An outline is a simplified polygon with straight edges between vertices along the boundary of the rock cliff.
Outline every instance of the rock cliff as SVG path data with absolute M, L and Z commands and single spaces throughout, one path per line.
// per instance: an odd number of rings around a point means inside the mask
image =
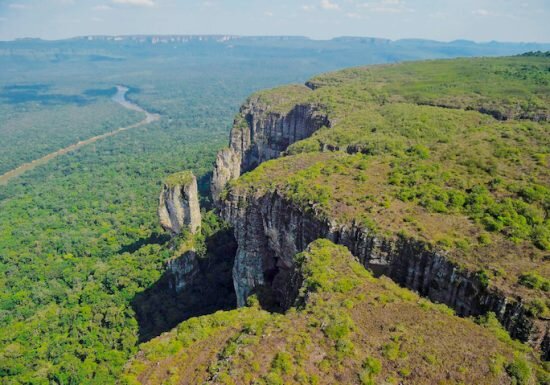
M 480 108 L 485 106 L 475 92 L 463 91 L 475 108 L 463 104 L 453 95 L 449 95 L 449 103 L 433 109 L 415 108 L 428 103 L 401 92 L 401 85 L 388 88 L 391 97 L 372 91 L 385 86 L 394 75 L 379 78 L 377 83 L 372 71 L 351 70 L 347 73 L 326 76 L 322 83 L 314 82 L 299 90 L 300 96 L 290 103 L 286 99 L 282 104 L 256 96 L 247 101 L 238 114 L 231 132 L 229 147 L 218 154 L 212 182 L 212 194 L 223 218 L 233 225 L 238 247 L 233 268 L 233 281 L 239 306 L 243 306 L 248 296 L 255 292 L 277 309 L 287 309 L 294 303 L 297 291 L 293 257 L 314 240 L 324 238 L 345 246 L 367 267 L 379 275 L 387 275 L 396 282 L 436 302 L 447 304 L 462 316 L 473 316 L 493 312 L 512 336 L 541 347 L 546 358 L 549 354 L 548 322 L 542 317 L 533 316 L 529 295 L 516 295 L 514 289 L 523 290 L 512 274 L 504 291 L 488 284 L 479 274 L 489 264 L 479 263 L 468 271 L 441 249 L 433 238 L 408 236 L 393 229 L 375 232 L 355 219 L 336 219 L 334 212 L 327 217 L 316 210 L 317 201 L 303 193 L 310 183 L 330 201 L 333 190 L 345 190 L 353 186 L 348 180 L 358 177 L 367 184 L 389 184 L 384 170 L 352 176 L 347 166 L 334 162 L 331 169 L 319 167 L 318 174 L 332 175 L 340 173 L 334 183 L 343 183 L 334 189 L 325 189 L 323 183 L 331 184 L 332 180 L 315 181 L 308 179 L 314 172 L 301 174 L 308 180 L 284 186 L 275 184 L 268 170 L 292 178 L 299 172 L 289 171 L 294 162 L 300 171 L 306 157 L 293 157 L 287 164 L 281 159 L 268 165 L 279 164 L 280 170 L 261 168 L 267 189 L 256 188 L 257 175 L 250 173 L 249 188 L 224 188 L 228 182 L 253 169 L 263 162 L 279 157 L 292 144 L 309 137 L 323 126 L 333 129 L 319 132 L 311 141 L 314 148 L 324 152 L 346 149 L 349 154 L 360 152 L 371 157 L 382 156 L 393 159 L 420 162 L 430 157 L 430 150 L 441 151 L 441 159 L 448 160 L 449 148 L 438 147 L 454 135 L 456 140 L 469 132 L 489 132 L 489 126 L 495 125 L 495 134 L 488 142 L 501 135 L 502 123 L 497 126 Z M 364 188 L 357 196 L 342 194 L 334 206 L 343 210 L 353 206 L 368 211 L 390 191 Z M 469 172 L 478 173 L 479 167 L 464 171 L 462 162 L 455 170 L 466 182 Z M 295 200 L 287 198 L 293 194 L 302 198 L 311 206 L 307 210 Z M 399 199 L 403 211 L 409 208 L 418 201 Z M 454 122 L 443 133 L 441 139 L 434 144 L 435 138 L 448 122 Z M 507 250 L 495 249 L 493 262 L 505 254 Z M 449 105 L 465 113 L 448 113 Z M 439 89 L 437 99 L 444 98 L 446 89 Z M 418 157 L 409 159 L 404 154 L 420 152 Z M 420 208 L 428 213 L 425 218 L 434 218 L 433 212 Z M 417 142 L 426 143 L 426 147 L 410 146 Z M 397 162 L 389 162 L 388 170 L 393 170 Z M 429 105 L 439 106 L 443 105 L 430 99 Z M 446 207 L 438 207 L 438 212 L 447 213 Z M 324 107 L 320 101 L 328 101 L 330 108 Z M 505 104 L 500 98 L 490 103 Z M 358 169 L 367 170 L 369 166 L 357 165 Z M 478 242 L 477 233 L 473 232 L 473 242 Z M 315 152 L 304 151 L 312 159 Z M 533 261 L 540 259 L 535 249 Z M 440 191 L 447 191 L 447 185 L 443 185 Z M 317 93 L 317 99 L 307 93 Z M 414 185 L 423 184 L 420 178 Z M 532 149 L 522 150 L 528 155 Z M 439 165 L 433 160 L 435 171 Z M 471 193 L 464 188 L 464 196 Z
M 159 203 L 158 214 L 161 226 L 167 231 L 169 231 L 173 234 L 178 234 L 187 229 L 193 234 L 200 228 L 201 222 L 201 218 L 198 194 L 197 181 L 194 175 L 190 171 L 186 171 L 172 175 L 165 180 L 159 199 Z
M 502 293 L 487 288 L 475 274 L 461 269 L 446 259 L 445 255 L 418 241 L 401 237 L 387 239 L 376 235 L 356 223 L 340 225 L 319 217 L 314 212 L 306 212 L 282 197 L 277 192 L 257 195 L 236 195 L 229 192 L 221 215 L 234 226 L 238 246 L 233 271 L 233 278 L 239 306 L 243 306 L 248 296 L 259 288 L 277 301 L 276 306 L 285 309 L 291 306 L 295 298 L 296 288 L 291 285 L 293 273 L 293 255 L 306 249 L 309 243 L 318 238 L 325 238 L 347 247 L 362 264 L 379 275 L 384 274 L 403 286 L 409 288 L 434 301 L 446 304 L 456 310 L 457 314 L 463 316 L 474 316 L 493 311 L 513 337 L 540 345 L 545 333 L 544 326 L 536 324 L 528 314 L 522 303 L 505 297 Z
M 219 152 L 216 160 L 211 188 L 214 201 L 218 201 L 221 192 L 226 183 L 242 174 L 255 168 L 262 162 L 279 157 L 291 144 L 308 137 L 323 126 L 330 127 L 331 123 L 323 106 L 316 104 L 298 104 L 289 109 L 275 108 L 254 96 L 243 105 L 235 120 L 231 131 L 229 147 Z

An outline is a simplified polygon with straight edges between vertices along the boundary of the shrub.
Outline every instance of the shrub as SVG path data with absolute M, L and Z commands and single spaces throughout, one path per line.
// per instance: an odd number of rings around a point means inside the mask
M 492 243 L 491 238 L 488 233 L 483 233 L 479 235 L 478 240 L 480 244 L 486 246 L 484 245 L 489 245 Z
M 340 339 L 336 342 L 336 350 L 340 359 L 347 356 L 351 356 L 353 354 L 355 346 L 354 345 L 349 339 L 344 338 Z
M 526 360 L 516 356 L 516 359 L 505 367 L 508 374 L 512 379 L 514 384 L 521 385 L 525 385 L 529 384 L 529 381 L 531 377 L 531 368 L 529 364 Z
M 422 145 L 418 145 L 414 146 L 408 151 L 415 154 L 421 159 L 425 159 L 429 158 L 430 154 L 430 151 L 426 146 Z
M 265 381 L 267 385 L 282 385 L 285 383 L 284 382 L 280 375 L 274 372 L 271 372 L 267 374 L 265 378 Z
M 529 288 L 534 289 L 540 289 L 547 292 L 550 288 L 550 280 L 546 279 L 535 272 L 529 272 L 521 275 L 518 280 L 518 283 Z
M 363 362 L 363 367 L 365 372 L 369 373 L 371 375 L 376 375 L 380 373 L 382 368 L 382 365 L 380 361 L 375 358 L 369 357 Z
M 362 366 L 363 368 L 362 372 L 359 375 L 360 383 L 363 385 L 374 385 L 375 383 L 374 378 L 380 373 L 382 369 L 382 365 L 380 361 L 374 358 L 370 357 L 364 361 Z
M 548 312 L 548 308 L 544 302 L 540 299 L 535 299 L 526 305 L 527 312 L 533 316 L 534 317 L 544 317 L 546 316 Z
M 276 372 L 281 373 L 290 374 L 293 370 L 293 362 L 292 357 L 289 353 L 285 352 L 279 352 L 275 357 L 272 363 L 272 367 Z
M 501 355 L 497 354 L 494 358 L 492 358 L 489 364 L 490 370 L 494 375 L 500 375 L 505 366 L 505 357 Z
M 399 344 L 395 342 L 390 343 L 383 346 L 383 353 L 384 357 L 391 361 L 395 361 L 399 356 Z
M 335 341 L 345 337 L 350 333 L 354 326 L 353 321 L 347 316 L 339 316 L 332 320 L 324 330 L 325 335 L 329 338 Z
M 488 273 L 484 270 L 481 270 L 476 273 L 476 277 L 479 281 L 482 286 L 484 287 L 488 287 L 490 280 Z

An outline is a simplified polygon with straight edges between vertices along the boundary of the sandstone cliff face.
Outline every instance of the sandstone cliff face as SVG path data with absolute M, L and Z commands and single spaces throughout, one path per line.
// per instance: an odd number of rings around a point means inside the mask
M 218 201 L 221 192 L 228 181 L 235 179 L 243 173 L 252 170 L 262 162 L 279 157 L 291 144 L 308 137 L 323 126 L 330 127 L 331 125 L 327 115 L 322 106 L 311 104 L 300 104 L 295 106 L 287 112 L 270 111 L 270 107 L 259 102 L 255 99 L 250 99 L 241 109 L 234 123 L 230 136 L 229 148 L 220 151 L 216 160 L 211 189 L 214 201 Z
M 200 227 L 201 223 L 201 218 L 198 194 L 197 181 L 194 175 L 189 172 L 176 174 L 168 178 L 162 189 L 159 199 L 159 203 L 158 214 L 161 226 L 167 231 L 169 231 L 173 234 L 180 234 L 184 229 L 188 229 L 191 233 L 195 233 Z
M 513 337 L 539 345 L 543 342 L 545 333 L 544 326 L 536 324 L 528 315 L 522 303 L 505 297 L 502 293 L 486 288 L 473 273 L 464 271 L 446 259 L 444 254 L 427 248 L 422 242 L 404 238 L 386 239 L 377 236 L 355 223 L 340 225 L 318 217 L 313 210 L 305 212 L 275 193 L 239 196 L 230 193 L 223 205 L 222 216 L 234 225 L 238 247 L 233 272 L 233 279 L 239 306 L 245 305 L 246 297 L 259 288 L 268 289 L 283 309 L 291 306 L 295 298 L 296 288 L 291 284 L 293 275 L 292 256 L 302 251 L 315 239 L 324 238 L 345 246 L 366 266 L 378 274 L 385 274 L 400 284 L 418 292 L 436 302 L 444 303 L 456 310 L 457 314 L 464 316 L 478 315 L 493 311 Z
M 241 159 L 240 155 L 230 148 L 226 148 L 218 152 L 213 173 L 211 188 L 211 191 L 214 202 L 218 202 L 220 198 L 221 193 L 228 182 L 239 177 L 240 173 L 240 169 Z

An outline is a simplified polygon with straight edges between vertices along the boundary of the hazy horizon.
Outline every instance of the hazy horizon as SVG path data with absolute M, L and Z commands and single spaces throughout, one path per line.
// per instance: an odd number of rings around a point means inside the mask
M 274 34 L 270 35 L 252 34 L 243 35 L 224 33 L 215 34 L 203 33 L 205 34 L 195 33 L 184 34 L 172 33 L 159 34 L 155 33 L 138 33 L 134 34 L 91 34 L 79 35 L 57 38 L 44 38 L 36 36 L 24 36 L 11 39 L 0 39 L 1 42 L 11 42 L 25 40 L 59 41 L 92 37 L 130 37 L 134 36 L 155 37 L 181 36 L 188 37 L 197 37 L 202 36 L 209 37 L 226 36 L 234 38 L 290 38 L 305 39 L 313 41 L 328 41 L 345 38 L 356 39 L 375 39 L 393 41 L 391 42 L 411 40 L 432 41 L 442 43 L 451 43 L 459 41 L 465 41 L 477 44 L 503 43 L 520 44 L 550 44 L 550 38 L 546 41 L 526 41 L 494 40 L 476 40 L 459 38 L 450 40 L 442 40 L 418 37 L 407 37 L 394 39 L 382 36 L 350 35 L 340 35 L 324 38 L 317 38 L 305 35 L 280 35 Z
M 221 35 L 250 36 L 301 36 L 316 40 L 327 40 L 341 36 L 375 37 L 392 40 L 409 39 L 422 39 L 446 42 L 457 40 L 543 43 L 550 42 L 550 28 L 547 22 L 550 18 L 550 3 L 544 0 L 507 0 L 499 2 L 492 0 L 468 0 L 460 2 L 446 0 L 435 3 L 423 0 L 304 0 L 299 2 L 283 1 L 273 4 L 266 0 L 257 1 L 239 0 L 228 4 L 218 0 L 189 1 L 185 0 L 76 0 L 0 0 L 0 40 L 7 41 L 22 38 L 38 38 L 46 40 L 58 40 L 81 36 L 98 35 L 116 36 L 127 35 Z

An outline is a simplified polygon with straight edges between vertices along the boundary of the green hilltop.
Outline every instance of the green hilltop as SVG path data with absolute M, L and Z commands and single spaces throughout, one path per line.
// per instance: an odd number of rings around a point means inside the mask
M 170 175 L 165 178 L 164 182 L 168 187 L 183 186 L 187 185 L 193 181 L 194 176 L 192 172 L 187 170 L 188 171 L 184 171 L 176 173 Z

